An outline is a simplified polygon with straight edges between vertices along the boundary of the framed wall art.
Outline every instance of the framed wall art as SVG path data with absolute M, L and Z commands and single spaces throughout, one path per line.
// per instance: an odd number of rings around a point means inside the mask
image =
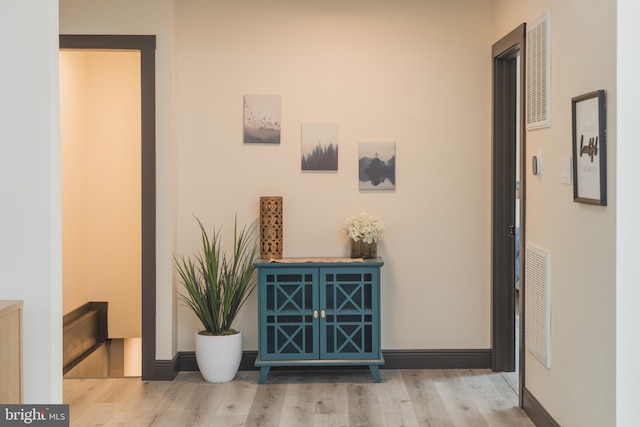
M 338 171 L 338 122 L 305 122 L 301 124 L 301 171 Z
M 396 155 L 394 142 L 359 142 L 358 164 L 359 178 L 359 190 L 394 190 L 396 185 L 395 162 Z
M 606 183 L 606 106 L 604 90 L 599 90 L 572 98 L 573 162 L 574 201 L 576 202 L 602 206 L 606 206 L 607 202 Z
M 243 130 L 245 143 L 272 143 L 279 144 L 281 137 L 281 95 L 244 95 L 244 125 Z

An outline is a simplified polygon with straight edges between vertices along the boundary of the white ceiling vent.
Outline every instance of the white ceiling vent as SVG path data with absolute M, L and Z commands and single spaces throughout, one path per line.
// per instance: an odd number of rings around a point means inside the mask
M 527 243 L 525 257 L 525 299 L 526 303 L 525 318 L 525 333 L 526 348 L 548 368 L 550 368 L 550 351 L 551 317 L 550 305 L 551 301 L 551 291 L 550 287 L 551 267 L 550 253 L 542 250 Z
M 551 10 L 532 23 L 527 25 L 526 40 L 526 118 L 527 130 L 550 126 L 550 97 L 551 93 L 550 86 L 551 80 L 550 76 L 551 68 Z

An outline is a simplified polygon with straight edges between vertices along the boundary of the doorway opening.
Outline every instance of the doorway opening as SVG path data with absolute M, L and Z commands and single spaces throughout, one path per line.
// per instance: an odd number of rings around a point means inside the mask
M 525 155 L 524 107 L 525 43 L 526 25 L 522 24 L 492 46 L 493 66 L 493 131 L 492 154 L 492 341 L 493 371 L 516 372 L 510 377 L 522 405 L 522 391 L 524 387 L 524 357 L 518 357 L 524 346 L 524 323 L 519 320 L 524 317 L 524 257 L 523 248 L 525 237 L 525 172 L 524 161 Z
M 140 81 L 140 52 L 118 50 L 64 50 L 60 50 L 60 90 L 62 183 L 63 309 L 65 324 L 63 336 L 64 378 L 89 378 L 109 376 L 141 376 L 141 238 Z M 87 303 L 102 302 L 107 323 L 103 326 L 106 336 L 92 336 L 93 325 L 98 323 L 90 310 L 69 320 L 69 314 Z
M 138 88 L 140 101 L 137 107 L 139 142 L 137 147 L 138 171 L 138 179 L 131 186 L 137 186 L 139 197 L 139 209 L 137 216 L 139 244 L 136 249 L 139 269 L 139 283 L 136 313 L 129 315 L 129 319 L 140 324 L 141 339 L 111 343 L 111 347 L 118 349 L 126 346 L 141 349 L 141 355 L 133 356 L 141 360 L 141 375 L 143 380 L 157 379 L 157 373 L 155 356 L 156 334 L 156 290 L 155 229 L 156 225 L 155 176 L 155 36 L 80 35 L 60 35 L 60 49 L 62 50 L 135 52 L 139 66 Z M 107 210 L 111 206 L 103 206 Z

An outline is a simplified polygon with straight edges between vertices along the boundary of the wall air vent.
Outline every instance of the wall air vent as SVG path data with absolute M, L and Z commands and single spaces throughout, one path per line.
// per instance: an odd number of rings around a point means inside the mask
M 551 269 L 550 253 L 542 250 L 527 243 L 525 257 L 525 299 L 526 303 L 525 318 L 525 333 L 526 348 L 548 368 L 550 368 L 550 351 L 551 317 L 550 305 L 551 291 L 550 283 Z
M 528 130 L 550 126 L 550 99 L 551 93 L 550 86 L 551 80 L 550 76 L 551 68 L 551 10 L 532 23 L 527 25 L 526 38 L 526 124 Z

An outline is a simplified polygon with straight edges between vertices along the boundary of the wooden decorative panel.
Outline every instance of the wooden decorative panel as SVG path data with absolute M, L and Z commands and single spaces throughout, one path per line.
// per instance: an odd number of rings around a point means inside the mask
M 283 200 L 281 196 L 274 196 L 272 197 L 260 197 L 260 255 L 262 259 L 282 259 L 283 241 Z

